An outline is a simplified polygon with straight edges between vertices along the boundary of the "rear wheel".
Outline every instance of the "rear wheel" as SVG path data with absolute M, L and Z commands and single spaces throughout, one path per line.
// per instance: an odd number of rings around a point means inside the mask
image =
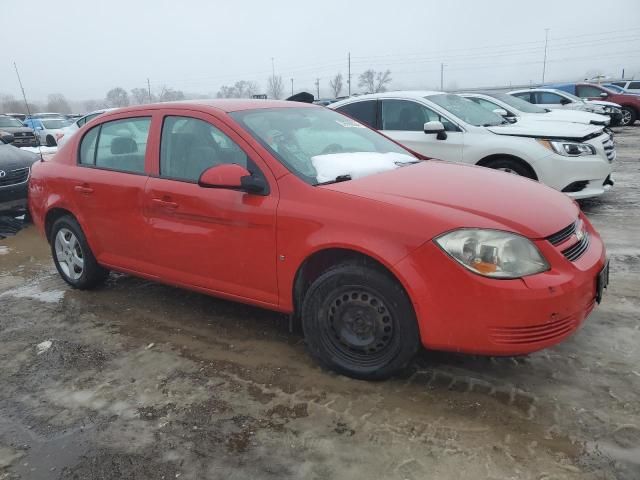
M 46 138 L 46 146 L 50 147 L 54 147 L 57 145 L 56 141 L 53 136 L 49 135 Z
M 374 380 L 387 378 L 402 369 L 414 356 L 420 345 L 418 325 L 412 305 L 403 289 L 396 280 L 374 268 L 352 264 L 346 264 L 332 268 L 313 282 L 304 299 L 302 310 L 302 325 L 310 354 L 321 365 L 353 378 Z
M 532 179 L 536 179 L 533 171 L 528 166 L 517 160 L 506 157 L 502 157 L 500 158 L 496 158 L 482 164 L 482 166 L 498 170 Z
M 620 123 L 621 126 L 628 126 L 633 125 L 637 118 L 637 114 L 635 110 L 629 107 L 622 107 L 622 117 Z
M 90 289 L 103 282 L 107 277 L 109 272 L 98 264 L 77 221 L 72 216 L 63 216 L 55 221 L 51 229 L 50 242 L 53 257 L 56 268 L 63 279 L 74 288 L 83 289 Z

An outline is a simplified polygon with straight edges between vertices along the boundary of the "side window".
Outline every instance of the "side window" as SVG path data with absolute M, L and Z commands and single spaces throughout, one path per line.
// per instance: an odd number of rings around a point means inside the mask
M 82 140 L 80 145 L 79 158 L 79 163 L 86 165 L 95 165 L 95 153 L 97 140 L 100 129 L 100 125 L 91 129 L 90 131 L 86 133 Z
M 531 103 L 539 103 L 535 101 L 537 100 L 531 98 L 532 96 L 530 92 L 519 92 L 521 93 L 517 93 L 511 94 L 511 95 Z
M 254 174 L 257 170 L 243 150 L 224 133 L 209 123 L 195 118 L 174 116 L 166 116 L 163 123 L 160 150 L 160 176 L 168 178 L 197 182 L 203 171 L 213 166 L 224 164 L 239 164 Z
M 611 82 L 611 84 L 624 88 L 627 82 Z M 640 86 L 640 82 L 636 82 L 639 84 Z M 631 88 L 630 86 L 629 88 Z
M 560 105 L 563 97 L 555 93 L 551 92 L 535 92 L 534 96 L 536 100 L 534 103 L 539 104 L 555 104 Z
M 416 102 L 404 100 L 382 100 L 382 130 L 401 131 L 423 131 L 425 123 L 431 121 L 441 121 L 447 131 L 457 131 L 458 129 L 450 122 L 445 118 L 428 108 Z
M 376 128 L 376 100 L 370 100 L 368 101 L 356 102 L 345 105 L 338 108 L 336 110 L 349 116 L 373 128 Z
M 104 168 L 133 173 L 144 173 L 145 156 L 151 119 L 147 117 L 139 117 L 108 122 L 101 124 L 97 146 L 95 166 Z
M 632 83 L 631 81 L 627 87 L 629 89 L 640 89 L 640 81 L 633 81 Z
M 577 96 L 582 98 L 599 97 L 603 91 L 596 87 L 588 85 L 578 85 L 576 90 Z

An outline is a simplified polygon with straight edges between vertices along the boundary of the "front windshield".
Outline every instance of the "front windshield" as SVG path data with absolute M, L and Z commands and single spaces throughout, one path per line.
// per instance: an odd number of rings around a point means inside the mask
M 54 119 L 52 120 L 42 120 L 43 125 L 47 129 L 60 129 L 65 127 L 69 125 L 69 121 L 62 119 Z
M 494 126 L 509 123 L 500 116 L 487 110 L 468 99 L 452 94 L 437 94 L 424 97 L 428 100 L 443 108 L 468 124 L 476 126 Z
M 357 178 L 397 168 L 405 164 L 419 161 L 406 150 L 363 125 L 341 114 L 325 108 L 293 107 L 289 108 L 259 109 L 234 112 L 229 114 L 237 121 L 293 173 L 306 182 L 313 185 Z
M 537 106 L 526 101 L 522 99 L 505 93 L 492 93 L 488 95 L 499 100 L 520 111 L 527 113 L 548 113 L 546 109 Z
M 24 127 L 24 126 L 21 122 L 14 118 L 10 117 L 0 117 L 0 127 Z
M 583 102 L 584 104 L 584 99 L 565 91 L 558 91 L 563 95 L 571 99 L 575 102 Z

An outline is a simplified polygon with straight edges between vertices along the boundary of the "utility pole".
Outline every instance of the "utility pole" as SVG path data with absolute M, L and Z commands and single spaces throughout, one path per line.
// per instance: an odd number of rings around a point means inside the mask
M 317 91 L 317 95 L 316 99 L 319 99 L 320 97 L 320 93 L 319 88 L 320 78 L 317 78 L 315 83 Z
M 440 88 L 441 91 L 444 91 L 443 83 L 444 75 L 444 70 L 445 64 L 443 63 L 441 63 Z
M 621 79 L 622 79 L 626 78 L 624 77 L 625 73 L 625 69 L 623 67 L 622 71 L 622 75 Z
M 271 57 L 272 69 L 272 76 L 274 79 L 275 75 L 274 58 L 275 57 Z
M 152 98 L 150 84 L 149 78 L 147 78 L 148 92 L 149 99 L 149 103 L 152 103 Z
M 545 28 L 545 39 L 544 56 L 543 65 L 542 80 L 542 84 L 546 83 L 545 82 L 546 67 L 547 55 L 548 38 L 549 28 Z
M 347 81 L 348 85 L 348 95 L 351 96 L 351 70 L 350 51 L 348 54 L 348 77 Z
M 294 93 L 294 89 L 293 84 L 294 80 L 293 78 L 289 79 L 291 80 L 291 93 L 292 97 Z

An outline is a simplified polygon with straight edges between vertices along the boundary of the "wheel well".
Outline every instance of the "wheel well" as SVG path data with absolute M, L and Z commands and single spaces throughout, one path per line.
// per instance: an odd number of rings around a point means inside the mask
M 56 220 L 63 216 L 68 215 L 75 218 L 73 214 L 69 211 L 65 209 L 61 208 L 53 208 L 47 212 L 44 223 L 45 233 L 48 242 L 50 238 L 51 229 Z
M 493 154 L 495 155 L 490 155 L 478 161 L 476 165 L 481 166 L 487 166 L 491 161 L 499 159 L 507 159 L 512 160 L 516 162 L 529 171 L 533 180 L 538 180 L 537 174 L 533 168 L 525 161 L 518 157 L 512 155 L 506 154 Z
M 307 258 L 297 270 L 293 285 L 293 292 L 294 314 L 297 317 L 306 293 L 313 282 L 324 273 L 334 267 L 347 263 L 357 264 L 373 268 L 387 275 L 395 280 L 404 290 L 404 288 L 397 278 L 388 268 L 378 261 L 367 255 L 353 250 L 338 248 L 331 248 L 316 252 Z

